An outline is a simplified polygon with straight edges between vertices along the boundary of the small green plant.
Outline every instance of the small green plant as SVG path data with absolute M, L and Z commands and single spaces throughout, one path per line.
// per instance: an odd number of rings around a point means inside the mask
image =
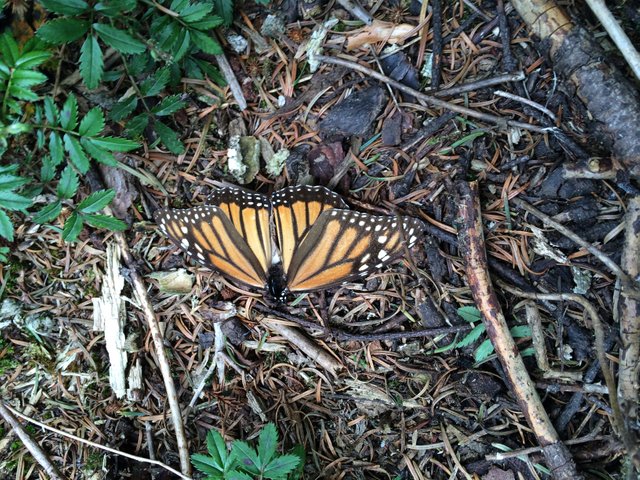
M 461 318 L 472 324 L 478 323 L 460 341 L 455 341 L 444 347 L 437 349 L 436 353 L 440 353 L 457 348 L 464 348 L 479 340 L 482 335 L 486 330 L 485 326 L 482 322 L 481 312 L 476 307 L 470 306 L 459 307 L 457 311 Z M 485 339 L 474 351 L 474 358 L 477 363 L 480 363 L 487 359 L 494 351 L 493 345 L 489 339 Z M 525 338 L 531 336 L 531 331 L 529 326 L 525 325 L 518 325 L 511 328 L 510 332 L 513 338 Z M 522 356 L 533 354 L 532 350 L 527 349 L 521 352 Z
M 191 458 L 194 465 L 198 470 L 208 475 L 207 480 L 250 480 L 257 479 L 292 480 L 300 478 L 302 467 L 304 463 L 304 450 L 298 446 L 291 454 L 281 455 L 276 452 L 278 439 L 277 433 L 274 423 L 268 423 L 260 433 L 256 450 L 246 442 L 238 440 L 234 441 L 230 450 L 228 450 L 223 438 L 217 431 L 211 430 L 207 436 L 207 448 L 209 455 L 193 454 Z
M 26 178 L 15 175 L 18 165 L 9 165 L 7 166 L 0 166 L 0 236 L 9 241 L 13 241 L 14 237 L 14 226 L 9 216 L 5 210 L 19 211 L 24 212 L 32 203 L 32 199 L 15 192 L 30 181 Z M 3 247 L 7 250 L 0 249 L 0 262 L 6 261 L 6 255 L 9 251 L 7 247 Z

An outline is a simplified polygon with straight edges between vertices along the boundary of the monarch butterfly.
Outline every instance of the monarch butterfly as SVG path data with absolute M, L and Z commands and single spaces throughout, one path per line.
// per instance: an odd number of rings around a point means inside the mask
M 299 186 L 286 188 L 274 193 L 270 200 L 266 195 L 228 188 L 217 191 L 208 198 L 205 205 L 184 210 L 162 209 L 155 213 L 155 219 L 161 230 L 173 243 L 202 264 L 248 286 L 266 289 L 273 298 L 283 302 L 288 292 L 299 292 L 325 289 L 365 275 L 390 263 L 402 253 L 402 240 L 405 235 L 409 247 L 413 246 L 424 229 L 423 221 L 406 217 L 400 220 L 395 217 L 378 216 L 350 211 L 342 198 L 324 187 Z M 272 235 L 274 225 L 277 248 Z

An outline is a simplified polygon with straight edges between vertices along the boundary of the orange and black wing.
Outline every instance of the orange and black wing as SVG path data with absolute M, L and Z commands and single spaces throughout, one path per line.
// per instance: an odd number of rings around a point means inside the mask
M 320 186 L 299 186 L 282 189 L 272 194 L 272 205 L 278 242 L 282 259 L 283 268 L 286 273 L 289 269 L 295 252 L 318 218 L 323 212 L 333 209 L 344 209 L 349 208 L 340 196 L 324 187 Z
M 266 281 L 266 271 L 262 264 L 256 257 L 248 244 L 240 234 L 223 208 L 215 206 L 203 206 L 184 210 L 170 209 L 163 209 L 156 212 L 154 217 L 162 232 L 177 246 L 203 265 L 211 268 L 232 279 L 253 287 L 264 288 Z
M 271 213 L 270 201 L 265 195 L 232 188 L 226 188 L 213 192 L 207 199 L 207 204 L 216 206 L 223 211 L 258 260 L 264 272 L 268 272 L 272 261 L 272 244 Z
M 403 251 L 403 237 L 411 248 L 424 230 L 424 223 L 417 219 L 405 217 L 401 218 L 369 215 L 348 210 L 334 209 L 322 213 L 294 252 L 290 266 L 286 271 L 288 288 L 291 292 L 318 290 L 337 285 L 368 274 L 387 265 L 399 257 Z

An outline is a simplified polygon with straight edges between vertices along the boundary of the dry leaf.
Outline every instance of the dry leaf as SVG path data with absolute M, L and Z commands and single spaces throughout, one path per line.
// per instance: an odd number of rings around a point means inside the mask
M 404 24 L 396 25 L 392 23 L 375 20 L 373 23 L 364 27 L 356 34 L 348 39 L 347 44 L 347 49 L 351 50 L 359 48 L 364 45 L 382 41 L 393 44 L 404 41 L 415 29 L 414 25 Z

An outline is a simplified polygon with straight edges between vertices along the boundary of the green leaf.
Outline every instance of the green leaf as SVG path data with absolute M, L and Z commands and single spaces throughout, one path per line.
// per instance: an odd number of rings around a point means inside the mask
M 11 85 L 9 90 L 9 94 L 18 99 L 30 101 L 34 101 L 38 99 L 38 95 L 31 91 L 30 89 L 21 87 L 17 85 Z
M 208 35 L 202 32 L 196 30 L 192 30 L 191 34 L 193 38 L 193 44 L 201 50 L 206 53 L 214 55 L 218 55 L 223 53 L 222 49 L 218 42 Z
M 41 224 L 48 223 L 57 218 L 60 213 L 62 209 L 62 204 L 60 200 L 56 200 L 55 202 L 48 204 L 38 211 L 33 218 L 34 223 Z
M 210 12 L 214 5 L 209 4 L 199 3 L 194 3 L 187 6 L 179 11 L 180 17 L 183 22 L 190 24 L 197 21 L 202 19 Z
M 51 131 L 49 138 L 49 149 L 52 163 L 54 167 L 60 164 L 64 159 L 64 151 L 62 141 L 59 135 L 56 131 Z
M 83 217 L 86 222 L 90 225 L 96 228 L 100 228 L 105 229 L 116 231 L 122 231 L 127 228 L 127 224 L 121 220 L 108 215 L 103 215 L 93 214 L 91 215 L 84 215 Z
M 145 44 L 137 40 L 128 33 L 106 24 L 94 23 L 93 28 L 104 42 L 108 45 L 121 53 L 130 54 L 138 54 L 144 52 L 146 48 Z
M 132 118 L 126 125 L 125 133 L 129 136 L 133 136 L 140 135 L 143 131 L 148 125 L 149 121 L 149 117 L 146 113 L 142 113 Z
M 83 225 L 83 218 L 78 213 L 74 212 L 66 221 L 62 233 L 62 238 L 67 242 L 75 242 L 78 236 L 82 229 Z
M 118 121 L 123 119 L 129 116 L 136 108 L 138 103 L 138 99 L 136 95 L 132 95 L 127 98 L 119 102 L 114 105 L 109 113 L 109 117 L 111 120 Z
M 465 336 L 463 339 L 456 343 L 456 348 L 463 348 L 477 341 L 480 337 L 486 330 L 484 324 L 481 323 L 475 327 L 469 332 Z
M 220 17 L 216 15 L 213 15 L 199 21 L 191 23 L 189 26 L 193 29 L 204 31 L 213 29 L 223 24 L 224 20 Z
M 251 473 L 259 473 L 262 466 L 261 460 L 254 449 L 245 442 L 239 440 L 235 440 L 232 445 L 232 451 L 236 456 L 238 462 L 243 468 Z
M 77 109 L 77 102 L 76 98 L 74 94 L 70 94 L 64 104 L 62 110 L 60 114 L 60 123 L 63 129 L 68 130 L 74 130 L 77 126 L 77 118 L 78 114 Z
M 527 325 L 518 325 L 511 328 L 510 332 L 513 338 L 527 338 L 531 336 L 531 328 Z
M 88 9 L 88 4 L 83 0 L 41 0 L 40 3 L 49 11 L 63 15 L 68 15 L 72 16 L 81 14 Z
M 478 346 L 474 352 L 474 360 L 478 363 L 483 361 L 493 353 L 494 349 L 491 342 L 488 338 Z
M 14 227 L 12 221 L 4 210 L 0 210 L 0 236 L 11 242 L 14 240 Z
M 264 464 L 268 463 L 276 453 L 276 450 L 278 438 L 276 428 L 274 424 L 271 422 L 264 426 L 259 435 L 257 450 L 258 455 L 263 463 Z
M 29 207 L 32 204 L 33 200 L 24 196 L 23 196 L 11 191 L 0 191 L 0 207 L 9 210 L 15 210 L 22 211 Z
M 41 64 L 51 57 L 51 53 L 46 51 L 33 51 L 24 53 L 17 59 L 15 64 L 16 68 L 24 68 L 22 69 L 32 68 Z
M 0 190 L 13 190 L 31 181 L 27 178 L 21 177 L 15 175 L 7 174 L 0 174 Z
M 60 199 L 68 199 L 74 197 L 78 189 L 79 185 L 79 181 L 78 176 L 71 166 L 67 165 L 63 171 L 59 182 L 57 186 L 57 194 Z
M 255 477 L 246 473 L 238 471 L 231 471 L 225 476 L 225 480 L 254 480 Z
M 9 247 L 0 247 L 0 262 L 6 263 L 8 260 L 8 259 L 7 255 L 10 251 Z
M 80 140 L 81 144 L 88 155 L 92 158 L 103 164 L 113 166 L 117 166 L 117 162 L 114 156 L 108 151 L 95 145 L 93 138 L 81 138 Z
M 44 99 L 44 106 L 45 116 L 49 125 L 52 126 L 57 126 L 59 119 L 60 112 L 54 102 L 53 98 L 47 95 Z
M 69 153 L 69 158 L 72 164 L 84 175 L 89 170 L 90 162 L 78 140 L 74 137 L 66 133 L 63 137 L 65 150 Z
M 457 309 L 457 313 L 466 321 L 470 323 L 481 321 L 482 319 L 480 311 L 474 306 L 465 306 Z
M 89 35 L 85 40 L 81 48 L 80 63 L 80 73 L 86 86 L 90 89 L 95 89 L 102 78 L 104 66 L 101 47 L 94 35 Z
M 191 35 L 187 29 L 181 29 L 178 33 L 172 46 L 171 50 L 173 57 L 173 61 L 177 62 L 184 57 L 184 56 L 188 51 L 191 44 Z
M 8 32 L 3 33 L 5 34 L 0 35 L 0 51 L 1 55 L 10 67 L 15 65 L 20 56 L 20 51 L 18 46 L 12 34 Z
M 215 464 L 219 467 L 221 471 L 224 470 L 224 466 L 228 457 L 227 447 L 220 433 L 214 430 L 210 430 L 207 435 L 207 448 L 208 452 Z
M 92 139 L 92 143 L 98 147 L 111 151 L 124 152 L 132 150 L 138 148 L 140 144 L 131 140 L 126 139 L 117 137 L 104 136 L 106 137 L 97 137 Z
M 198 65 L 206 75 L 218 85 L 222 86 L 226 86 L 227 82 L 217 68 L 209 62 L 204 61 L 199 59 L 194 59 Z
M 85 115 L 80 124 L 78 132 L 81 136 L 85 137 L 92 137 L 97 135 L 104 129 L 105 123 L 104 119 L 104 115 L 100 107 L 94 107 Z
M 85 35 L 88 29 L 89 25 L 87 21 L 71 18 L 62 17 L 49 21 L 44 24 L 37 30 L 36 35 L 41 39 L 55 45 L 59 45 L 75 41 Z
M 108 190 L 103 190 L 97 191 L 91 194 L 80 203 L 76 208 L 81 212 L 87 214 L 91 213 L 95 213 L 101 210 L 110 203 L 115 196 L 115 192 L 110 189 Z
M 166 146 L 169 151 L 175 154 L 180 154 L 184 152 L 185 148 L 181 141 L 180 142 L 179 136 L 176 132 L 161 122 L 157 121 L 154 124 L 155 130 L 163 144 Z
M 155 72 L 141 83 L 139 88 L 143 96 L 147 97 L 151 96 L 155 96 L 162 92 L 168 83 L 170 76 L 169 68 L 165 67 Z
M 39 84 L 47 80 L 47 76 L 39 72 L 31 70 L 23 69 L 15 69 L 13 77 L 13 81 L 14 85 L 18 85 L 22 87 L 31 87 Z
M 50 155 L 44 155 L 42 158 L 42 162 L 40 174 L 40 180 L 45 183 L 50 181 L 54 178 L 56 171 L 56 166 L 52 160 Z
M 233 0 L 214 0 L 214 4 L 215 6 L 214 11 L 221 15 L 223 19 L 225 26 L 229 26 L 233 21 L 233 8 L 234 4 Z
M 137 4 L 137 0 L 108 0 L 97 3 L 94 7 L 94 10 L 103 14 L 107 16 L 116 17 L 122 14 L 130 11 L 134 9 Z
M 185 107 L 187 103 L 181 100 L 181 95 L 178 94 L 165 97 L 161 102 L 151 109 L 151 112 L 158 116 L 163 116 L 170 115 Z
M 269 479 L 280 479 L 285 478 L 286 475 L 297 467 L 300 462 L 300 457 L 293 455 L 282 455 L 275 458 L 264 467 L 262 471 L 263 477 Z

